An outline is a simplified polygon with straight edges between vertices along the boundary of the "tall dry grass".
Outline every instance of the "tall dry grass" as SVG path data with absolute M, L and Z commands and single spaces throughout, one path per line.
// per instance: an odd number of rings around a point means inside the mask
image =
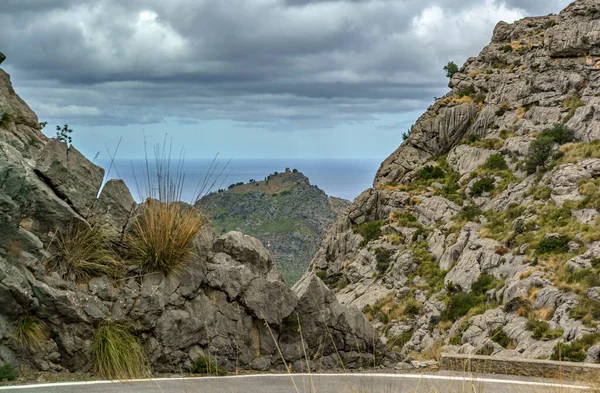
M 41 347 L 48 339 L 48 330 L 46 325 L 38 318 L 25 315 L 19 318 L 14 329 L 14 334 L 15 338 L 20 344 L 24 348 L 35 350 Z
M 101 227 L 88 224 L 84 222 L 72 222 L 64 232 L 57 231 L 52 241 L 55 250 L 47 264 L 50 269 L 58 273 L 62 278 L 78 282 L 104 275 L 117 278 L 122 271 L 122 264 L 111 249 L 108 237 Z
M 112 380 L 117 380 L 141 378 L 146 378 L 151 376 L 150 366 L 144 350 L 137 338 L 133 335 L 127 327 L 117 322 L 107 321 L 99 326 L 92 343 L 92 349 L 94 365 L 94 370 L 100 377 Z

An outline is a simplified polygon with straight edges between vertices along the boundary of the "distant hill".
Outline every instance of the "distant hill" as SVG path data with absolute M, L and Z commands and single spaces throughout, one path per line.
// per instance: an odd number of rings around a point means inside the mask
M 207 195 L 195 205 L 213 220 L 217 234 L 237 230 L 261 240 L 273 256 L 287 283 L 291 284 L 298 280 L 306 270 L 324 235 L 333 223 L 337 215 L 350 205 L 349 201 L 327 196 L 324 191 L 311 184 L 308 178 L 300 172 L 287 170 L 282 173 L 275 173 L 260 181 L 252 180 L 248 183 L 232 184 L 228 189 Z

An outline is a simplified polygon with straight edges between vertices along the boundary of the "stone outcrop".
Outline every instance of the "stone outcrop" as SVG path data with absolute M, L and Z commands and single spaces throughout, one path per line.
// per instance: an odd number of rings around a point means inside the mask
M 431 105 L 415 124 L 405 142 L 382 163 L 371 189 L 364 191 L 331 228 L 309 268 L 336 292 L 338 301 L 362 308 L 391 349 L 406 354 L 433 350 L 441 345 L 444 352 L 534 359 L 555 357 L 559 342 L 584 348 L 577 358 L 597 359 L 597 346 L 600 342 L 600 314 L 589 310 L 600 308 L 598 291 L 600 270 L 596 253 L 600 242 L 597 199 L 600 176 L 597 148 L 600 137 L 599 95 L 600 55 L 600 8 L 594 0 L 577 0 L 558 15 L 528 18 L 511 24 L 500 22 L 495 29 L 491 43 L 476 57 L 470 58 L 450 80 L 451 91 Z M 552 145 L 547 162 L 540 164 L 538 173 L 528 173 L 525 166 L 534 142 L 543 131 L 563 124 L 574 136 L 572 143 Z
M 155 372 L 177 372 L 188 369 L 198 357 L 213 358 L 223 367 L 262 370 L 288 366 L 304 371 L 308 360 L 312 368 L 362 367 L 396 359 L 380 341 L 377 333 L 360 311 L 340 304 L 331 290 L 314 276 L 307 276 L 293 291 L 283 281 L 269 253 L 260 241 L 238 232 L 229 232 L 217 239 L 208 221 L 193 241 L 194 253 L 183 273 L 167 278 L 161 274 L 139 275 L 134 266 L 127 265 L 123 278 L 115 280 L 102 276 L 79 282 L 64 280 L 47 262 L 56 256 L 56 237 L 74 224 L 100 226 L 108 235 L 112 245 L 117 250 L 140 210 L 123 180 L 110 180 L 101 188 L 105 171 L 86 159 L 74 146 L 43 136 L 35 115 L 14 92 L 7 74 L 0 70 L 0 112 L 7 114 L 0 124 L 0 305 L 0 365 L 6 363 L 41 371 L 91 371 L 93 367 L 92 342 L 100 324 L 108 320 L 126 325 L 142 344 Z M 48 339 L 35 349 L 24 347 L 16 338 L 15 329 L 23 315 L 36 319 L 46 333 Z

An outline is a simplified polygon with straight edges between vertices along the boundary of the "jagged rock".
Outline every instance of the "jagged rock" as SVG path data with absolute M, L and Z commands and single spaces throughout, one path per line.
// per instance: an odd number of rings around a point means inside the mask
M 583 209 L 581 210 L 577 210 L 572 212 L 572 216 L 579 222 L 585 224 L 593 223 L 600 214 L 596 209 Z
M 260 242 L 256 239 L 236 231 L 232 231 L 222 236 L 214 243 L 213 252 L 222 252 L 231 256 L 238 261 L 242 261 L 247 264 L 250 269 L 255 273 L 266 277 L 267 273 L 272 269 L 272 261 L 268 252 Z
M 242 301 L 251 312 L 259 318 L 269 323 L 278 325 L 293 312 L 297 304 L 298 300 L 284 283 L 280 281 L 269 281 L 260 278 L 252 281 L 249 287 L 245 292 Z
M 95 202 L 104 177 L 104 170 L 89 161 L 77 150 L 72 146 L 67 146 L 67 144 L 56 139 L 50 139 L 41 152 L 36 161 L 35 169 L 59 197 L 69 204 L 76 211 L 84 217 L 88 217 Z
M 2 64 L 2 63 L 6 58 L 6 57 L 1 51 L 0 54 L 0 64 Z
M 566 164 L 560 166 L 554 171 L 545 176 L 546 181 L 549 183 L 552 189 L 552 198 L 557 204 L 561 205 L 566 201 L 572 200 L 574 201 L 582 199 L 582 197 L 578 191 L 578 184 L 581 180 L 590 179 L 592 176 L 586 169 L 576 164 Z
M 493 150 L 482 149 L 465 145 L 459 145 L 450 152 L 447 159 L 449 165 L 457 172 L 461 175 L 467 175 L 482 166 L 494 152 Z
M 115 237 L 120 237 L 124 232 L 129 220 L 131 217 L 136 204 L 128 188 L 123 180 L 110 179 L 103 187 L 99 198 L 94 206 L 93 213 L 94 220 L 105 228 L 110 236 Z
M 15 92 L 11 84 L 9 75 L 0 69 L 0 116 L 8 113 L 10 121 L 0 123 L 0 141 L 7 143 L 15 148 L 26 158 L 33 158 L 46 142 L 49 139 L 39 131 L 40 127 L 37 116 Z

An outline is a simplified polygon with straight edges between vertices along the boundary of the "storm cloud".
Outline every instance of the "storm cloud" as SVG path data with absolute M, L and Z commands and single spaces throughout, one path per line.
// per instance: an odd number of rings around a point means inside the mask
M 167 118 L 186 124 L 217 119 L 231 120 L 248 127 L 259 127 L 275 130 L 300 130 L 313 127 L 323 128 L 343 123 L 369 122 L 377 114 L 397 114 L 424 108 L 445 91 L 446 81 L 441 67 L 449 60 L 460 62 L 476 54 L 489 41 L 494 26 L 499 20 L 512 21 L 530 15 L 558 12 L 568 2 L 557 0 L 289 0 L 105 0 L 101 1 L 51 0 L 3 0 L 0 18 L 0 50 L 8 56 L 3 66 L 12 75 L 18 90 L 42 119 L 60 119 L 66 122 L 89 125 L 157 124 Z

